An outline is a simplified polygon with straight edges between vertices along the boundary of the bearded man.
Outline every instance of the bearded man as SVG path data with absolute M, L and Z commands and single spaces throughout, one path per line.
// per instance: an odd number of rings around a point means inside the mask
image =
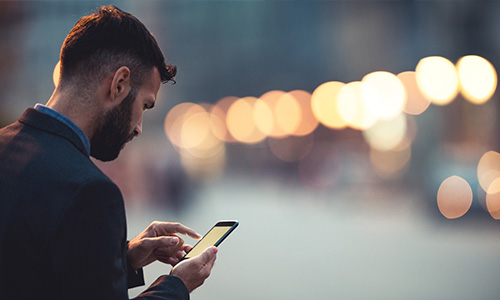
M 155 38 L 137 18 L 113 6 L 106 6 L 78 21 L 65 40 L 60 53 L 61 73 L 58 85 L 46 105 L 37 104 L 34 108 L 28 108 L 16 122 L 0 130 L 0 299 L 128 299 L 127 288 L 144 284 L 142 268 L 157 260 L 174 266 L 169 275 L 160 276 L 138 299 L 188 299 L 190 292 L 202 284 L 209 275 L 216 257 L 217 249 L 213 246 L 197 257 L 178 263 L 180 259 L 192 246 L 186 245 L 179 234 L 200 238 L 195 231 L 179 223 L 154 222 L 132 241 L 126 241 L 126 223 L 123 199 L 119 188 L 93 164 L 89 156 L 105 161 L 115 160 L 126 143 L 142 133 L 142 117 L 145 110 L 153 108 L 161 83 L 173 80 L 176 73 L 175 66 L 167 65 Z

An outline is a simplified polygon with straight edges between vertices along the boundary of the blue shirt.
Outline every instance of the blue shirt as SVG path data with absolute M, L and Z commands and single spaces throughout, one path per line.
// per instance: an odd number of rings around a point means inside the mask
M 90 156 L 90 142 L 88 138 L 84 132 L 72 121 L 69 118 L 62 114 L 44 105 L 37 103 L 34 108 L 35 109 L 52 117 L 60 121 L 66 125 L 74 131 L 78 136 L 81 140 L 84 146 L 87 156 Z

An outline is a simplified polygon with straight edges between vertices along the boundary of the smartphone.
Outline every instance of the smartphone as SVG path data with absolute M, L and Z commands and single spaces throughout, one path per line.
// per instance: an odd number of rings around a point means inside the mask
M 238 226 L 239 222 L 235 220 L 229 221 L 220 221 L 215 224 L 198 242 L 183 258 L 182 260 L 191 258 L 200 254 L 206 249 L 211 246 L 216 246 L 220 245 L 225 238 Z

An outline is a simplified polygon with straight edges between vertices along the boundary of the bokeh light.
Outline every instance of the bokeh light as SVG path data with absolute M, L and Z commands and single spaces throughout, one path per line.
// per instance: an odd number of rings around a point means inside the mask
M 188 102 L 184 102 L 173 107 L 169 112 L 165 118 L 164 127 L 167 137 L 172 143 L 181 156 L 181 163 L 184 169 L 192 179 L 203 180 L 216 178 L 222 174 L 225 164 L 225 142 L 219 138 L 225 130 L 225 123 L 216 114 L 212 114 L 213 108 L 209 103 L 197 104 Z
M 253 120 L 257 129 L 261 131 L 266 136 L 270 135 L 273 131 L 275 124 L 274 120 L 273 113 L 267 103 L 259 99 L 254 103 L 253 110 Z
M 53 82 L 55 87 L 57 88 L 59 82 L 60 74 L 60 61 L 58 61 L 54 68 L 53 73 Z
M 301 107 L 295 97 L 289 93 L 284 93 L 278 100 L 275 107 L 275 122 L 278 127 L 288 135 L 294 134 L 298 127 L 301 121 L 302 117 Z
M 287 132 L 282 129 L 276 122 L 278 115 L 276 108 L 280 98 L 286 93 L 280 90 L 273 90 L 263 94 L 263 95 L 259 97 L 260 100 L 267 104 L 270 109 L 272 113 L 273 125 L 273 129 L 267 136 L 279 138 L 280 137 L 284 137 L 288 135 Z
M 208 112 L 197 112 L 185 118 L 181 130 L 181 134 L 182 148 L 192 155 L 199 158 L 211 157 L 216 153 L 222 151 L 224 144 L 214 133 L 214 128 L 219 128 L 223 125 L 222 121 L 217 118 L 212 118 Z
M 338 107 L 340 116 L 344 119 L 351 128 L 361 130 L 369 128 L 377 121 L 378 117 L 372 111 L 368 110 L 361 96 L 361 89 L 362 83 L 358 81 L 351 82 L 342 87 L 338 96 Z
M 226 118 L 228 110 L 234 102 L 240 98 L 233 96 L 228 96 L 220 99 L 213 106 L 211 110 L 211 115 L 221 120 L 225 123 Z M 228 131 L 226 126 L 224 125 L 223 130 L 214 132 L 219 139 L 226 142 L 238 142 Z
M 346 127 L 347 123 L 340 115 L 338 105 L 338 97 L 340 90 L 346 85 L 342 82 L 331 81 L 322 84 L 315 89 L 312 95 L 311 102 L 312 109 L 313 113 L 317 120 L 327 127 L 335 129 L 341 129 Z
M 373 72 L 363 77 L 361 88 L 361 94 L 364 105 L 371 113 L 382 119 L 392 119 L 402 111 L 405 105 L 406 99 L 406 92 L 404 87 L 400 80 L 392 73 L 381 71 Z
M 175 146 L 183 148 L 182 136 L 181 132 L 184 121 L 189 115 L 196 113 L 202 113 L 206 111 L 202 106 L 194 103 L 188 102 L 184 102 L 175 106 L 170 110 L 165 118 L 164 125 L 164 130 L 168 138 L 171 142 Z
M 491 216 L 496 220 L 500 220 L 500 177 L 497 177 L 490 185 L 487 192 L 486 199 L 486 207 Z
M 478 164 L 477 171 L 477 177 L 480 185 L 482 189 L 486 192 L 490 189 L 490 185 L 498 178 L 500 178 L 500 153 L 493 151 L 489 151 L 484 153 L 480 159 Z
M 203 112 L 198 112 L 186 117 L 181 127 L 181 141 L 183 148 L 193 148 L 198 146 L 202 144 L 204 140 L 206 140 L 209 135 L 210 131 L 210 121 L 209 114 L 205 111 Z
M 288 93 L 291 96 L 295 98 L 300 108 L 301 113 L 301 117 L 298 125 L 296 129 L 292 134 L 298 136 L 303 136 L 308 135 L 314 131 L 317 127 L 319 123 L 314 114 L 312 110 L 311 101 L 312 96 L 309 92 L 301 90 L 295 90 Z
M 271 150 L 274 155 L 281 160 L 288 162 L 292 162 L 301 160 L 304 157 L 310 152 L 313 146 L 313 134 L 302 136 L 290 136 L 282 138 L 269 138 L 268 141 Z
M 451 176 L 444 180 L 440 186 L 437 195 L 437 202 L 439 210 L 443 216 L 449 219 L 456 219 L 466 214 L 471 207 L 473 199 L 472 190 L 468 182 L 459 176 Z
M 226 118 L 226 122 L 228 130 L 235 139 L 243 143 L 250 144 L 258 143 L 265 139 L 266 135 L 257 128 L 254 118 L 254 107 L 258 99 L 254 97 L 245 97 L 239 99 L 231 105 L 231 106 L 228 110 Z
M 395 148 L 402 143 L 407 135 L 407 126 L 406 115 L 403 113 L 401 113 L 392 119 L 388 120 L 382 120 L 377 121 L 374 125 L 367 129 L 363 130 L 363 136 L 371 148 L 381 151 L 386 151 L 391 150 Z
M 455 65 L 445 58 L 437 56 L 430 56 L 432 57 L 427 57 L 420 60 L 416 68 L 416 72 L 417 84 L 423 95 L 429 98 L 435 105 L 444 105 L 448 104 L 454 100 L 458 93 L 458 77 Z
M 397 76 L 403 84 L 405 88 L 407 97 L 403 111 L 408 114 L 415 115 L 419 115 L 426 111 L 432 102 L 422 94 L 417 84 L 416 76 L 415 72 L 411 71 L 407 71 L 399 74 Z
M 227 130 L 226 124 L 225 121 L 226 120 L 224 111 L 222 111 L 220 107 L 213 105 L 209 110 L 210 125 L 212 132 L 216 138 L 220 140 L 221 141 L 226 142 L 229 140 L 228 136 L 230 136 Z
M 305 187 L 319 190 L 333 187 L 341 174 L 342 165 L 339 153 L 318 145 L 313 133 L 320 123 L 331 129 L 342 129 L 348 127 L 362 131 L 362 136 L 369 146 L 370 162 L 376 174 L 386 180 L 401 178 L 408 169 L 412 156 L 412 143 L 416 136 L 417 126 L 415 119 L 410 115 L 421 115 L 431 104 L 444 105 L 452 101 L 460 88 L 472 103 L 481 104 L 488 100 L 495 91 L 497 82 L 496 71 L 488 61 L 478 56 L 467 56 L 459 60 L 456 67 L 447 59 L 435 56 L 421 59 L 415 71 L 402 72 L 397 75 L 383 71 L 369 73 L 360 81 L 345 83 L 334 81 L 324 83 L 317 87 L 312 94 L 303 90 L 293 90 L 289 92 L 274 90 L 265 93 L 258 98 L 252 97 L 237 98 L 232 96 L 222 98 L 213 105 L 207 104 L 181 103 L 170 110 L 165 119 L 165 133 L 180 154 L 183 166 L 193 178 L 211 177 L 224 171 L 226 150 L 226 142 L 237 142 L 249 144 L 256 144 L 268 138 L 269 151 L 277 158 L 286 162 L 298 162 L 300 178 Z M 472 194 L 469 184 L 461 177 L 452 176 L 443 181 L 438 191 L 437 204 L 442 215 L 450 219 L 461 217 L 471 208 Z M 500 219 L 500 154 L 490 150 L 482 156 L 478 164 L 477 173 L 481 188 L 486 192 L 485 206 L 494 219 Z M 480 74 L 481 80 L 474 82 L 472 74 Z M 335 170 L 331 171 L 325 170 L 329 166 Z
M 457 64 L 458 75 L 462 94 L 466 99 L 475 104 L 482 104 L 489 100 L 496 90 L 497 82 L 497 77 L 496 70 L 490 62 L 482 57 L 475 55 L 470 55 L 461 58 Z

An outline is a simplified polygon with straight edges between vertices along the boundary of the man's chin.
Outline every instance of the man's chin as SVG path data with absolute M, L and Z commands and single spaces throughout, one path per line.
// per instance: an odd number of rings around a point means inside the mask
M 118 156 L 119 155 L 113 156 L 102 156 L 90 155 L 93 157 L 98 160 L 105 162 L 107 162 L 115 160 Z
M 123 149 L 124 145 L 122 145 L 122 147 L 117 151 L 91 151 L 91 156 L 98 160 L 105 162 L 112 161 L 116 159 L 119 155 L 120 151 Z

